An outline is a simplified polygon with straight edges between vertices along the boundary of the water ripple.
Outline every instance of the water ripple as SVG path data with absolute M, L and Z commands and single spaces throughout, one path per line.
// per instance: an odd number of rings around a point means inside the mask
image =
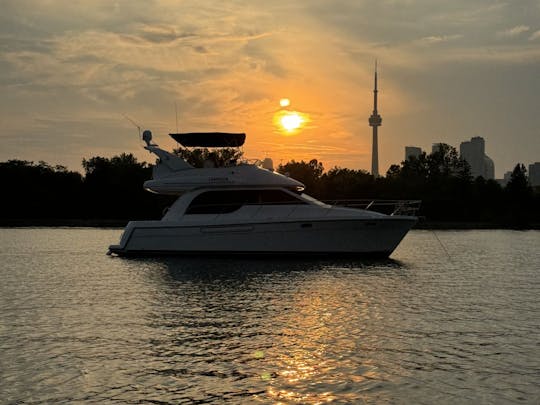
M 437 232 L 450 255 L 450 259 L 430 231 L 411 232 L 389 261 L 313 260 L 121 259 L 104 256 L 105 246 L 118 240 L 119 230 L 65 229 L 4 229 L 0 231 L 0 257 L 2 280 L 0 287 L 0 397 L 2 403 L 153 403 L 157 404 L 230 403 L 531 403 L 540 403 L 540 300 L 540 232 L 490 231 Z

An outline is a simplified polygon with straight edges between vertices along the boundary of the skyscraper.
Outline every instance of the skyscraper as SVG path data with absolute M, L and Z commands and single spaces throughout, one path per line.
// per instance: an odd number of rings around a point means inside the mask
M 485 154 L 485 142 L 483 138 L 477 136 L 468 141 L 462 142 L 460 145 L 460 157 L 467 161 L 471 168 L 471 175 L 475 178 L 481 176 L 486 179 L 494 179 L 495 175 L 494 164 L 493 160 Z
M 531 186 L 535 187 L 540 186 L 540 162 L 536 162 L 532 164 L 529 164 L 529 174 L 528 172 L 529 178 L 529 182 Z
M 378 127 L 382 125 L 382 117 L 378 114 L 377 107 L 377 96 L 378 92 L 377 85 L 377 62 L 375 65 L 375 70 L 374 103 L 374 107 L 372 115 L 369 118 L 369 124 L 373 129 L 372 154 L 372 167 L 371 172 L 374 177 L 379 177 L 378 158 Z
M 422 154 L 422 150 L 420 147 L 410 146 L 406 146 L 405 149 L 405 160 L 407 160 L 413 157 L 417 159 Z
M 484 156 L 484 173 L 483 177 L 486 179 L 494 179 L 495 177 L 495 171 L 494 162 L 489 156 L 485 155 Z

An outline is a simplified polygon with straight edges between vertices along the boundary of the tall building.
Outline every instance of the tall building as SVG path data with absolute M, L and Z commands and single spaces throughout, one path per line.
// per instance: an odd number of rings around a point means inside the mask
M 374 107 L 372 115 L 369 118 L 369 124 L 373 129 L 372 154 L 372 167 L 371 172 L 374 177 L 379 177 L 378 158 L 378 127 L 382 125 L 382 117 L 378 114 L 377 105 L 377 96 L 378 92 L 377 85 L 377 64 L 375 64 L 375 74 L 374 79 L 375 83 L 374 90 Z
M 471 169 L 471 173 L 474 178 L 480 176 L 484 176 L 484 166 L 485 146 L 485 142 L 483 138 L 479 137 L 474 137 L 469 141 L 465 141 L 460 144 L 460 156 L 469 163 Z
M 535 162 L 534 164 L 530 164 L 529 167 L 529 174 L 529 182 L 532 187 L 535 187 L 540 186 L 540 162 Z
M 405 160 L 407 160 L 413 157 L 417 159 L 422 154 L 422 150 L 420 147 L 410 146 L 406 146 L 405 149 Z
M 477 136 L 468 141 L 462 142 L 460 145 L 460 157 L 467 161 L 471 168 L 471 175 L 475 178 L 481 176 L 486 179 L 494 179 L 495 171 L 493 160 L 485 154 L 485 142 L 483 138 Z
M 492 159 L 486 155 L 484 155 L 484 173 L 483 177 L 486 179 L 494 179 L 495 177 L 495 170 L 494 163 Z

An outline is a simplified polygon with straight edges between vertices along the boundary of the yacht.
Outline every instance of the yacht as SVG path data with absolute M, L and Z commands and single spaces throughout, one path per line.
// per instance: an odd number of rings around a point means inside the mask
M 304 185 L 295 179 L 275 172 L 267 163 L 265 168 L 258 164 L 231 162 L 219 167 L 209 163 L 198 169 L 180 157 L 161 148 L 152 142 L 152 133 L 144 130 L 145 149 L 157 156 L 152 178 L 143 184 L 147 191 L 180 196 L 164 214 L 161 220 L 129 221 L 118 244 L 109 246 L 109 253 L 120 256 L 173 254 L 192 255 L 291 255 L 344 255 L 388 257 L 418 219 L 412 215 L 401 215 L 399 210 L 385 214 L 366 209 L 351 208 L 326 204 L 304 193 Z M 244 143 L 246 134 L 214 133 L 169 134 L 184 147 L 200 146 L 207 147 L 239 147 Z

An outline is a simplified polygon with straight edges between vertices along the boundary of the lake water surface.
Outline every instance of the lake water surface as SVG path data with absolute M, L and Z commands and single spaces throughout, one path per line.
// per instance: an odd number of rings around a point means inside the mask
M 181 258 L 122 259 L 104 255 L 109 244 L 118 242 L 121 230 L 44 228 L 40 229 L 0 229 L 0 403 L 172 403 L 367 403 L 442 404 L 540 403 L 540 231 L 411 231 L 388 261 L 335 260 L 272 260 Z

